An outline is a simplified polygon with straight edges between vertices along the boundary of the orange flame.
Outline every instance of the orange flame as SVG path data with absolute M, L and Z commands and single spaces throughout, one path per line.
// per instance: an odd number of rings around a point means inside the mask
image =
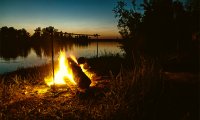
M 61 51 L 60 53 L 59 60 L 59 67 L 58 71 L 55 72 L 54 80 L 52 77 L 45 78 L 45 82 L 48 86 L 55 85 L 53 84 L 58 85 L 66 85 L 64 84 L 76 85 L 76 83 L 74 79 L 72 69 L 70 68 L 68 60 L 66 59 L 65 52 Z
M 59 62 L 59 67 L 57 71 L 55 71 L 55 73 L 54 80 L 52 76 L 50 76 L 46 78 L 45 77 L 45 82 L 48 86 L 57 85 L 68 85 L 70 87 L 72 85 L 76 85 L 77 83 L 75 82 L 73 73 L 72 68 L 70 68 L 69 62 L 66 58 L 65 53 L 64 51 L 60 51 L 59 60 L 58 58 Z M 95 75 L 94 74 L 90 72 L 85 69 L 83 64 L 80 65 L 80 66 L 82 70 L 86 75 L 87 76 L 89 77 L 92 82 L 91 86 L 95 85 L 94 84 L 92 80 Z M 75 56 L 71 55 L 70 54 L 70 58 L 78 65 L 78 63 Z

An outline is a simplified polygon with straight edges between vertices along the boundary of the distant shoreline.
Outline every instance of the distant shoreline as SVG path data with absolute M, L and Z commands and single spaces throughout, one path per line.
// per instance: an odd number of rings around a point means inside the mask
M 106 42 L 121 42 L 125 39 L 89 39 L 87 40 L 92 42 L 93 41 Z

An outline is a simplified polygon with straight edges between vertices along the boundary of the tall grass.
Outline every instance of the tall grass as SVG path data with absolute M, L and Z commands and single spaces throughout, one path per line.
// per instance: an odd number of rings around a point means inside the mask
M 27 80 L 22 80 L 21 76 L 16 76 L 12 79 L 16 83 L 8 85 L 2 82 L 0 85 L 0 91 L 1 105 L 0 117 L 3 119 L 68 119 L 103 119 L 101 120 L 110 119 L 133 119 L 138 120 L 143 119 L 149 115 L 150 109 L 155 102 L 162 88 L 162 80 L 160 72 L 160 68 L 155 59 L 151 59 L 147 57 L 138 56 L 140 57 L 134 57 L 134 67 L 127 69 L 122 63 L 121 66 L 120 71 L 117 76 L 110 71 L 109 80 L 101 80 L 95 87 L 90 89 L 88 93 L 78 93 L 74 94 L 74 92 L 67 91 L 67 93 L 56 96 L 48 95 L 51 93 L 45 94 L 42 96 L 37 94 L 27 97 L 22 91 L 28 86 L 34 87 L 37 86 L 33 84 L 29 84 L 29 82 L 21 82 Z M 29 80 L 30 79 L 36 79 L 30 76 Z
M 117 111 L 115 111 L 114 119 L 136 119 L 142 119 L 148 116 L 149 112 L 153 110 L 149 110 L 156 101 L 159 95 L 161 94 L 162 90 L 162 83 L 161 68 L 157 62 L 157 60 L 155 59 L 142 56 L 138 56 L 133 58 L 133 63 L 132 69 L 126 70 L 122 65 L 119 73 L 116 77 L 111 80 L 110 91 L 111 94 L 106 99 L 111 101 L 107 102 L 115 103 L 115 105 L 113 106 L 117 106 Z

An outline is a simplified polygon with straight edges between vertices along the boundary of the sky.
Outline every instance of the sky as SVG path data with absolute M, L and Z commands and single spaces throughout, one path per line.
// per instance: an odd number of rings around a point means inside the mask
M 45 28 L 44 27 L 52 26 L 60 31 L 72 33 L 93 34 L 100 34 L 102 38 L 120 38 L 117 26 L 117 20 L 114 16 L 113 9 L 116 5 L 118 0 L 0 0 L 0 27 L 6 26 L 11 27 L 18 29 L 25 28 L 31 35 L 37 27 Z M 131 5 L 131 0 L 124 0 L 129 8 Z M 143 0 L 136 0 L 136 4 L 139 5 L 141 4 Z M 181 0 L 184 1 L 186 0 Z
M 114 16 L 114 14 L 112 11 L 116 4 L 118 0 L 0 0 L 0 27 L 6 26 L 11 27 L 18 29 L 25 28 L 29 33 L 33 34 L 35 28 L 39 27 L 43 28 L 45 27 L 52 26 L 60 31 L 67 32 L 77 33 L 90 34 L 100 34 L 102 38 L 115 38 L 120 37 L 117 27 L 117 20 Z

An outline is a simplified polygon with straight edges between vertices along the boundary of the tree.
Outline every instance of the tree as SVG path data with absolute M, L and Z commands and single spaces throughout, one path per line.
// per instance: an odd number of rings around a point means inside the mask
M 168 0 L 144 0 L 141 6 L 144 13 L 142 14 L 136 11 L 136 7 L 135 0 L 132 0 L 132 8 L 128 9 L 126 8 L 126 4 L 123 0 L 119 1 L 114 9 L 115 17 L 118 18 L 118 25 L 119 31 L 123 38 L 127 38 L 123 47 L 126 49 L 126 52 L 129 52 L 135 48 L 144 49 L 142 50 L 156 55 L 163 54 L 163 53 L 168 54 L 177 51 L 177 49 L 181 50 L 188 49 L 191 43 L 192 34 L 198 31 L 198 16 L 199 14 L 197 9 L 198 7 L 194 4 L 189 7 L 184 6 L 182 2 L 178 1 Z M 193 4 L 195 0 L 193 0 Z
M 142 17 L 141 13 L 137 12 L 135 8 L 136 4 L 135 5 L 135 0 L 132 1 L 133 9 L 128 10 L 124 7 L 126 7 L 126 3 L 123 1 L 119 1 L 118 0 L 117 5 L 113 10 L 114 14 L 115 12 L 115 17 L 118 18 L 118 24 L 119 32 L 123 38 L 128 38 L 132 37 L 136 35 L 141 22 Z
M 136 8 L 135 0 L 132 0 L 132 5 L 133 7 L 129 9 L 126 9 L 127 4 L 122 0 L 121 0 L 119 1 L 118 1 L 116 6 L 113 10 L 113 11 L 115 14 L 115 18 L 119 19 L 118 20 L 118 26 L 119 32 L 124 40 L 121 47 L 125 52 L 127 54 L 125 54 L 126 56 L 124 57 L 129 58 L 126 60 L 133 61 L 132 58 L 134 58 L 129 56 L 132 56 L 132 53 L 137 45 L 140 38 L 139 38 L 142 29 L 142 14 L 137 11 Z
M 35 32 L 33 35 L 33 36 L 40 37 L 42 32 L 41 29 L 41 27 L 39 27 L 34 30 Z

